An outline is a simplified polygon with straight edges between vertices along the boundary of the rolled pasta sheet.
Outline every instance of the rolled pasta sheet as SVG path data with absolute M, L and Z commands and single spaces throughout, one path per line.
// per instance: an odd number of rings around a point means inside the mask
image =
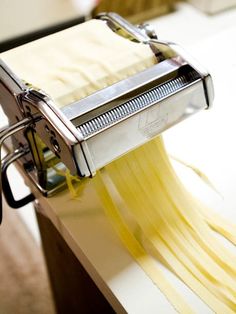
M 0 54 L 1 57 L 18 77 L 43 90 L 52 97 L 59 107 L 64 106 L 87 96 L 98 90 L 116 82 L 124 79 L 151 66 L 156 62 L 156 58 L 148 45 L 133 42 L 118 35 L 109 28 L 104 21 L 98 20 L 91 20 L 87 22 L 43 38 Z

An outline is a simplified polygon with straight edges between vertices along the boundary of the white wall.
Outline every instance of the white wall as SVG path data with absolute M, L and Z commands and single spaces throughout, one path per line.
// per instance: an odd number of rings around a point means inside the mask
M 191 3 L 198 8 L 208 13 L 215 13 L 226 9 L 231 7 L 236 6 L 236 0 L 189 0 L 190 4 Z
M 13 37 L 27 33 L 33 31 L 78 17 L 80 13 L 78 9 L 75 5 L 75 1 L 65 0 L 0 0 L 0 42 Z

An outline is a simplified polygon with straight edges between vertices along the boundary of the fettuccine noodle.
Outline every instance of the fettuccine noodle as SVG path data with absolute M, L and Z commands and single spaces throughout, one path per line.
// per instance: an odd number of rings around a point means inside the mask
M 149 256 L 159 257 L 181 279 L 216 313 L 234 313 L 236 309 L 236 283 L 235 279 L 236 271 L 235 260 L 236 256 L 226 249 L 215 236 L 209 225 L 217 231 L 228 238 L 233 242 L 235 231 L 231 233 L 235 227 L 229 226 L 225 221 L 222 228 L 219 223 L 220 217 L 211 219 L 212 215 L 203 215 L 208 209 L 198 203 L 185 189 L 175 174 L 163 145 L 161 137 L 148 143 L 116 161 L 106 167 L 95 180 L 100 180 L 99 184 L 104 186 L 104 191 L 113 201 L 119 214 L 125 219 L 125 210 L 132 214 L 133 218 L 142 231 L 142 238 L 135 238 Z M 116 221 L 108 211 L 109 216 L 115 225 L 121 223 Z M 103 203 L 107 212 L 109 209 L 103 195 Z M 174 300 L 170 300 L 176 309 Z M 103 194 L 99 190 L 99 195 Z

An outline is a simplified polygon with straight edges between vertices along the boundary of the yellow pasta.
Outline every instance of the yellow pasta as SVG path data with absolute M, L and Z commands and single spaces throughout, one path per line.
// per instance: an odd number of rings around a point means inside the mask
M 207 209 L 203 207 L 199 212 L 199 204 L 193 200 L 176 177 L 164 149 L 162 141 L 158 138 L 142 147 L 107 166 L 105 170 L 106 174 L 101 173 L 101 177 L 117 207 L 122 205 L 133 214 L 133 218 L 141 228 L 144 241 L 140 243 L 148 254 L 162 257 L 168 267 L 190 287 L 207 304 L 217 313 L 234 313 L 236 309 L 236 284 L 235 275 L 236 267 L 234 262 L 236 257 L 224 248 L 214 235 L 202 216 L 202 212 Z M 219 254 L 217 257 L 214 250 L 217 246 Z M 114 195 L 114 188 L 121 199 Z M 124 212 L 121 208 L 119 212 L 125 216 Z
M 106 189 L 106 184 L 103 183 L 104 178 L 106 183 L 107 183 L 109 179 L 105 179 L 104 174 L 101 175 L 98 173 L 94 180 L 96 187 L 96 189 L 99 194 L 104 205 L 104 208 L 107 215 L 111 220 L 123 243 L 138 263 L 143 269 L 146 273 L 160 289 L 165 295 L 169 300 L 177 311 L 181 313 L 195 313 L 186 302 L 182 298 L 166 279 L 162 272 L 154 261 L 153 257 L 147 254 L 145 249 L 135 236 L 135 233 L 131 232 L 132 228 L 127 225 L 122 217 L 120 212 L 111 197 L 115 192 L 111 193 L 110 189 Z

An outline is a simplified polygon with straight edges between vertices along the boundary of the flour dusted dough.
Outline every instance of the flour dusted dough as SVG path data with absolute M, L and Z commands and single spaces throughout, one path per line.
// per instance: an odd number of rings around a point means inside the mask
M 66 105 L 87 96 L 96 91 L 143 70 L 156 62 L 154 55 L 148 45 L 136 43 L 122 37 L 114 33 L 103 21 L 97 20 L 91 20 L 87 22 L 16 48 L 1 54 L 0 56 L 17 75 L 22 79 L 47 92 L 56 102 L 59 107 Z

